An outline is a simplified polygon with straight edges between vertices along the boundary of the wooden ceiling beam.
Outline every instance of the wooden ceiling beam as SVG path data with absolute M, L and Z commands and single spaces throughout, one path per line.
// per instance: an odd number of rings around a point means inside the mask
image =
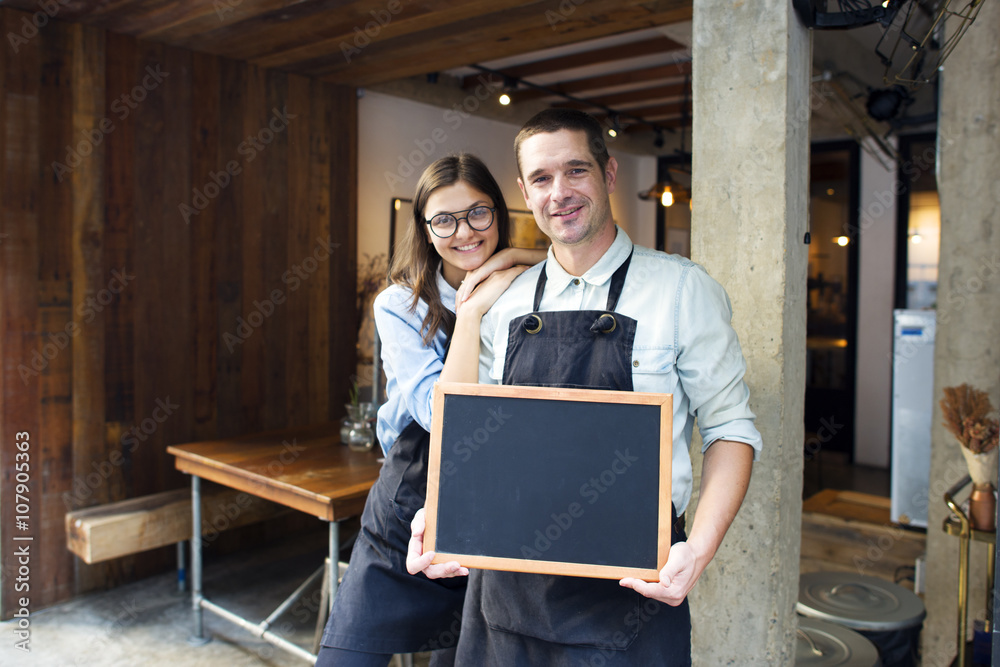
M 520 79 L 574 68 L 606 63 L 633 58 L 668 53 L 683 49 L 682 45 L 664 36 L 641 41 L 597 49 L 554 58 L 535 61 L 503 69 L 504 74 Z
M 586 91 L 657 80 L 674 79 L 689 75 L 691 71 L 691 60 L 685 60 L 665 65 L 644 68 L 585 78 L 548 86 L 551 90 L 569 95 L 578 96 Z M 541 90 L 532 89 L 517 93 L 515 103 L 549 97 L 553 94 Z
M 553 104 L 552 107 L 580 109 L 607 107 L 613 107 L 627 110 L 629 104 L 646 102 L 650 100 L 675 98 L 686 94 L 691 95 L 690 82 L 682 82 L 678 83 L 628 91 L 620 93 L 594 97 L 587 97 L 585 102 L 570 101 Z M 511 94 L 516 102 L 519 93 L 515 92 Z
M 263 42 L 270 42 L 276 34 L 298 29 L 300 37 L 310 36 L 331 17 L 351 17 L 361 15 L 372 4 L 357 0 L 305 0 L 292 4 L 285 0 L 213 0 L 210 4 L 214 9 L 210 15 L 193 13 L 181 21 L 150 26 L 137 35 L 144 39 L 203 46 L 218 45 L 232 35 L 252 36 Z M 262 30 L 266 33 L 266 39 L 260 39 Z
M 689 20 L 692 15 L 692 0 L 531 0 L 421 0 L 417 2 L 402 0 L 303 0 L 294 3 L 287 0 L 59 0 L 58 18 L 83 23 L 141 39 L 150 40 L 349 85 L 362 86 L 519 55 L 524 53 Z M 643 42 L 561 59 L 575 64 L 637 53 L 642 48 L 656 51 L 657 45 Z M 37 0 L 3 0 L 4 6 L 37 12 Z M 544 68 L 560 67 L 558 58 L 525 67 Z M 679 45 L 664 36 L 659 40 L 664 49 L 676 49 Z M 389 13 L 392 20 L 377 21 Z
M 679 114 L 686 109 L 689 117 L 691 114 L 691 105 L 690 101 L 686 102 L 681 101 L 677 102 L 657 105 L 626 111 L 621 109 L 621 116 L 636 117 L 647 119 L 654 119 L 658 117 L 667 117 Z M 595 114 L 595 117 L 602 123 L 611 115 L 603 112 L 602 114 Z M 623 118 L 623 124 L 630 121 L 630 118 Z
M 637 123 L 633 123 L 624 127 L 622 131 L 626 134 L 632 134 L 640 132 L 647 132 L 652 131 L 652 122 L 658 127 L 664 129 L 672 130 L 676 128 L 691 128 L 691 117 L 675 116 L 663 118 L 646 119 L 647 122 Z
M 691 15 L 691 0 L 662 0 L 654 5 L 658 11 L 651 11 L 648 5 L 637 1 L 591 0 L 575 8 L 554 30 L 545 14 L 558 10 L 560 4 L 554 0 L 546 0 L 530 7 L 523 7 L 454 23 L 442 29 L 371 43 L 350 64 L 338 52 L 309 62 L 296 63 L 293 69 L 307 75 L 318 76 L 331 82 L 363 86 L 436 71 L 518 55 L 530 44 L 533 49 L 542 49 L 687 20 Z
M 158 36 L 190 24 L 189 34 L 196 34 L 238 17 L 248 18 L 276 10 L 287 4 L 287 0 L 191 0 L 185 1 L 169 0 L 70 0 L 65 4 L 60 0 L 57 18 L 92 25 L 122 34 L 183 46 L 182 42 L 171 42 Z M 5 0 L 3 5 L 31 11 L 38 11 L 37 0 Z M 320 4 L 312 0 L 308 0 L 312 4 Z
M 210 37 L 235 58 L 248 60 L 262 67 L 295 68 L 296 64 L 335 54 L 347 64 L 353 61 L 355 53 L 368 48 L 371 44 L 419 33 L 442 34 L 453 23 L 500 11 L 504 11 L 530 4 L 536 0 L 429 0 L 416 4 L 401 0 L 390 1 L 373 9 L 370 0 L 356 0 L 342 9 L 266 27 L 262 25 L 238 25 L 227 31 L 217 30 Z M 247 32 L 266 31 L 266 39 L 248 39 Z

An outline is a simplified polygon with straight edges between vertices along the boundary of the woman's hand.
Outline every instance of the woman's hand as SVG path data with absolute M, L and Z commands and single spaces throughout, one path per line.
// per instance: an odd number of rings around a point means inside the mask
M 544 260 L 546 256 L 546 251 L 535 249 L 513 248 L 506 248 L 492 256 L 477 268 L 468 273 L 457 291 L 456 298 L 456 307 L 460 307 L 469 297 L 478 285 L 495 272 L 505 270 L 520 264 L 527 265 L 533 265 Z
M 423 539 L 426 525 L 425 520 L 425 512 L 422 507 L 416 514 L 411 524 L 411 538 L 409 542 L 406 563 L 407 569 L 410 574 L 424 573 L 429 579 L 448 578 L 459 576 L 468 576 L 469 570 L 455 561 L 439 564 L 432 564 L 431 561 L 435 555 L 434 551 L 423 552 Z
M 517 265 L 509 268 L 493 272 L 475 288 L 463 303 L 456 295 L 456 314 L 472 314 L 480 319 L 488 311 L 499 297 L 510 285 L 515 278 L 531 267 L 524 265 Z M 464 282 L 460 289 L 465 287 Z

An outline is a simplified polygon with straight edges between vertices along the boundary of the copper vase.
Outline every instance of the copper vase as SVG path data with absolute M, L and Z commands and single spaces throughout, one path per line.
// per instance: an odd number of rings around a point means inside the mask
M 984 531 L 995 531 L 996 525 L 996 499 L 993 486 L 989 483 L 974 484 L 969 500 L 969 514 L 970 524 L 973 529 Z

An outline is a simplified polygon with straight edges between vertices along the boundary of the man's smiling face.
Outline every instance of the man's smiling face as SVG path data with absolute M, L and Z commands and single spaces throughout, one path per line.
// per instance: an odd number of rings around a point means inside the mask
M 518 182 L 527 205 L 533 213 L 539 228 L 557 245 L 576 246 L 593 240 L 613 224 L 608 194 L 614 191 L 617 163 L 612 157 L 603 172 L 590 152 L 585 132 L 581 131 L 560 130 L 552 133 L 539 133 L 524 140 L 519 147 L 521 174 Z

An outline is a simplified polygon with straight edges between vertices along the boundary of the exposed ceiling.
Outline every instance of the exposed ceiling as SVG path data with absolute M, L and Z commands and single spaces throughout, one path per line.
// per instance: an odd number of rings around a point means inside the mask
M 669 132 L 690 126 L 690 22 L 693 0 L 156 0 L 59 0 L 56 18 L 84 23 L 116 32 L 357 87 L 372 87 L 440 72 L 466 81 L 467 90 L 489 80 L 495 88 L 512 87 L 513 106 L 546 104 L 576 107 L 592 112 L 610 126 L 617 122 L 626 134 L 659 130 Z M 37 0 L 3 0 L 3 5 L 37 12 Z M 825 56 L 818 38 L 816 61 L 829 71 L 834 58 Z M 870 73 L 832 64 L 832 70 L 851 69 L 855 88 Z M 839 37 L 832 53 L 852 52 Z M 839 110 L 834 126 L 852 113 Z
M 683 124 L 690 115 L 689 92 L 690 57 L 685 47 L 654 28 L 689 21 L 692 14 L 692 0 L 298 0 L 90 0 L 70 0 L 58 10 L 56 18 L 84 23 L 116 32 L 358 87 L 366 87 L 415 76 L 454 70 L 475 63 L 507 66 L 504 72 L 517 79 L 542 84 L 578 97 L 594 95 L 597 106 L 586 107 L 598 115 L 607 115 L 610 107 L 629 112 L 620 119 L 624 127 L 643 117 L 668 128 Z M 526 61 L 523 55 L 598 39 L 598 43 L 575 47 L 575 53 Z M 546 94 L 523 83 L 516 102 L 543 98 Z M 3 5 L 37 12 L 37 0 L 6 0 Z M 619 35 L 618 42 L 601 43 L 599 39 Z M 629 81 L 633 85 L 626 95 L 622 89 Z
M 497 90 L 507 89 L 514 106 L 542 101 L 551 106 L 587 110 L 609 127 L 617 125 L 624 132 L 663 130 L 691 126 L 691 84 L 690 21 L 577 43 L 570 46 L 534 51 L 509 58 L 485 62 L 449 71 L 451 75 L 463 77 L 466 91 L 489 80 Z M 666 36 L 674 27 L 675 37 Z
M 55 18 L 81 22 L 125 34 L 355 86 L 365 86 L 562 45 L 688 20 L 692 14 L 692 0 L 287 0 L 67 0 Z M 37 0 L 5 0 L 4 5 L 37 12 Z

